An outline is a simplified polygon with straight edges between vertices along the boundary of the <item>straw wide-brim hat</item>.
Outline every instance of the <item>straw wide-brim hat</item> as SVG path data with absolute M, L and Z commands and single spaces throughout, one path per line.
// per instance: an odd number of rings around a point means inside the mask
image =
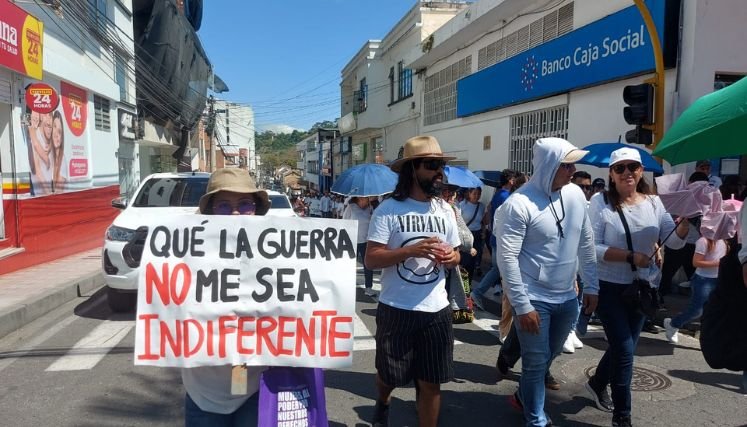
M 207 187 L 207 192 L 199 199 L 199 211 L 204 214 L 212 196 L 221 191 L 245 194 L 253 194 L 258 200 L 256 215 L 262 215 L 266 214 L 270 207 L 270 201 L 266 191 L 257 188 L 254 180 L 249 174 L 247 170 L 236 168 L 223 168 L 217 170 L 211 174 Z
M 438 158 L 446 161 L 455 159 L 457 157 L 444 156 L 440 146 L 436 138 L 431 136 L 417 136 L 407 140 L 404 145 L 402 152 L 402 156 L 393 162 L 389 167 L 395 172 L 400 172 L 403 165 L 409 161 L 420 158 Z

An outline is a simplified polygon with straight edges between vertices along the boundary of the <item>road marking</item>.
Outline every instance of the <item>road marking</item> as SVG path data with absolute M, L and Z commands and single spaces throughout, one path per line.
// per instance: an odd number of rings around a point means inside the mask
M 68 351 L 66 355 L 61 357 L 46 369 L 46 371 L 61 371 L 84 370 L 93 369 L 109 352 L 113 348 L 126 336 L 135 325 L 134 321 L 116 321 L 106 320 L 94 329 L 87 335 L 80 340 Z
M 475 318 L 473 321 L 474 324 L 480 328 L 494 335 L 494 336 L 499 337 L 500 333 L 498 327 L 500 320 L 497 316 L 493 315 L 492 313 L 481 310 L 475 310 Z
M 353 351 L 359 351 L 374 350 L 376 347 L 375 339 L 357 312 L 356 312 L 353 319 L 354 337 L 354 344 Z
M 42 333 L 29 340 L 24 342 L 24 347 L 18 350 L 13 352 L 14 357 L 6 358 L 2 358 L 0 361 L 0 372 L 20 358 L 24 357 L 30 353 L 34 352 L 34 348 L 50 338 L 58 334 L 59 332 L 67 327 L 80 317 L 72 315 L 55 324 Z
M 354 335 L 354 343 L 353 352 L 357 351 L 376 350 L 376 345 L 375 337 L 369 330 L 357 312 L 356 312 L 353 319 Z M 464 343 L 455 339 L 454 341 L 454 345 L 460 345 Z

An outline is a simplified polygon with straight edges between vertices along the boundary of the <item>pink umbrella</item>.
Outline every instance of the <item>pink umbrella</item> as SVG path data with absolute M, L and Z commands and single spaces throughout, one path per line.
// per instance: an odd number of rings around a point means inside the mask
M 719 193 L 719 197 L 714 197 L 709 211 L 704 214 L 701 220 L 701 224 L 700 231 L 702 236 L 712 240 L 729 239 L 734 236 L 738 227 L 739 210 L 728 210 L 724 209 L 727 202 L 721 202 L 721 197 Z
M 666 175 L 656 178 L 657 187 L 659 196 L 668 213 L 681 217 L 690 218 L 701 215 L 709 210 L 714 197 L 718 197 L 720 204 L 721 198 L 720 193 L 706 182 L 698 182 L 687 184 L 682 173 Z
M 702 215 L 700 231 L 703 236 L 712 240 L 727 239 L 733 237 L 737 229 L 741 203 L 733 198 L 722 202 L 722 196 L 717 189 L 702 181 L 686 184 L 683 174 L 673 174 L 656 178 L 656 181 L 660 199 L 670 214 L 689 218 Z
M 743 202 L 738 200 L 734 198 L 734 194 L 732 194 L 730 199 L 724 200 L 723 203 L 723 208 L 725 211 L 729 211 L 733 210 L 738 212 L 741 209 Z

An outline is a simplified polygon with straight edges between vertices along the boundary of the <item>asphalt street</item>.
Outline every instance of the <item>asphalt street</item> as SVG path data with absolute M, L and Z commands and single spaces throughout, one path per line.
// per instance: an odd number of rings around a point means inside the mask
M 113 314 L 108 310 L 103 290 L 75 299 L 0 340 L 0 426 L 183 426 L 183 392 L 178 370 L 133 365 L 134 314 Z M 711 370 L 705 364 L 695 339 L 683 336 L 677 346 L 666 343 L 663 333 L 653 335 L 644 333 L 639 346 L 634 383 L 634 425 L 643 426 L 747 426 L 747 398 L 738 390 L 742 375 L 732 372 Z M 493 365 L 499 348 L 496 317 L 490 313 L 478 312 L 479 319 L 475 324 L 455 325 L 455 380 L 444 386 L 440 426 L 469 425 L 473 427 L 503 425 L 520 426 L 523 417 L 508 405 L 508 398 L 516 389 L 517 373 L 500 380 Z M 330 426 L 370 426 L 374 395 L 374 342 L 376 302 L 358 287 L 354 363 L 351 369 L 326 371 L 326 395 Z M 601 330 L 592 330 L 584 339 L 585 347 L 570 355 L 560 355 L 551 371 L 563 383 L 560 391 L 548 392 L 547 410 L 556 425 L 567 426 L 610 425 L 611 415 L 597 411 L 581 393 L 583 383 L 606 346 Z M 392 426 L 415 426 L 414 389 L 409 387 L 395 390 L 391 413 Z

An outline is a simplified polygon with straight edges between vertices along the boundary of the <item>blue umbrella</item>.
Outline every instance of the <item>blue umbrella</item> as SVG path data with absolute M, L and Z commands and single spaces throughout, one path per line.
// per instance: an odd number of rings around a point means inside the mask
M 355 197 L 378 196 L 393 192 L 396 186 L 398 179 L 398 175 L 387 166 L 379 164 L 372 164 L 368 163 L 355 166 L 343 172 L 335 181 L 330 190 L 331 192 L 350 197 Z
M 480 170 L 473 173 L 486 185 L 497 188 L 501 187 L 500 183 L 500 179 L 502 171 L 494 170 Z
M 483 184 L 479 177 L 469 170 L 463 167 L 455 166 L 445 166 L 444 170 L 448 184 L 464 188 L 472 188 L 481 187 Z
M 650 153 L 645 150 L 635 146 L 614 142 L 605 142 L 588 145 L 582 149 L 590 152 L 577 163 L 606 168 L 609 166 L 609 161 L 611 153 L 618 149 L 626 147 L 638 150 L 640 154 L 644 170 L 656 173 L 663 173 L 663 168 Z

